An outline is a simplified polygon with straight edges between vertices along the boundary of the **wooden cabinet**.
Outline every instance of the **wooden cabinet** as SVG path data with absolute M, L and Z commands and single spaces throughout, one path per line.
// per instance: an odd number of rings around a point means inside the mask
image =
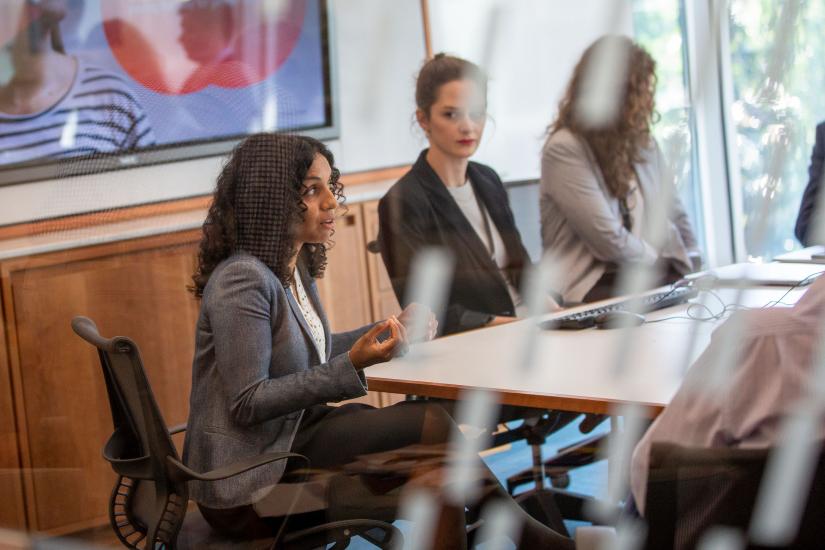
M 83 314 L 95 320 L 104 336 L 129 335 L 139 344 L 147 373 L 167 423 L 174 424 L 186 421 L 198 303 L 186 290 L 194 267 L 196 231 L 68 251 L 6 262 L 2 265 L 3 293 L 17 421 L 29 529 L 58 533 L 106 522 L 108 497 L 115 477 L 100 452 L 113 427 L 96 351 L 73 334 L 69 325 L 73 316 Z
M 336 221 L 336 229 L 332 238 L 333 246 L 327 252 L 327 265 L 324 277 L 316 281 L 323 306 L 329 320 L 331 330 L 335 332 L 351 330 L 365 325 L 373 321 L 369 293 L 368 273 L 366 262 L 366 252 L 363 236 L 363 217 L 360 204 L 349 206 L 346 214 Z
M 11 375 L 5 338 L 0 337 L 0 496 L 0 527 L 15 529 L 24 529 L 26 525 L 25 519 L 22 477 L 17 432 L 15 422 Z M 5 334 L 4 320 L 0 317 L 0 336 Z
M 372 252 L 367 255 L 372 314 L 375 319 L 382 319 L 392 315 L 397 315 L 401 310 L 385 268 L 380 254 Z M 378 201 L 363 202 L 365 240 L 367 244 L 376 241 L 378 234 Z
M 380 309 L 375 309 L 375 296 L 372 290 L 373 273 L 375 256 L 367 253 L 365 234 L 369 235 L 371 219 L 360 203 L 348 206 L 348 212 L 336 223 L 336 231 L 333 237 L 334 245 L 328 252 L 328 266 L 324 277 L 316 282 L 332 331 L 346 331 L 360 327 L 398 313 L 397 306 L 385 313 Z M 365 403 L 378 407 L 386 406 L 397 401 L 392 396 L 369 391 L 367 395 L 347 402 Z M 372 213 L 377 214 L 373 206 Z
M 60 534 L 107 522 L 107 504 L 115 476 L 102 458 L 101 450 L 112 429 L 108 402 L 96 351 L 73 334 L 69 324 L 74 315 L 85 315 L 95 320 L 104 336 L 126 335 L 138 342 L 150 382 L 168 425 L 184 422 L 187 418 L 195 328 L 199 304 L 187 289 L 194 269 L 199 230 L 188 230 L 0 261 L 3 315 L 0 324 L 4 336 L 0 343 L 0 526 Z M 379 256 L 366 252 L 366 242 L 375 238 L 377 227 L 376 203 L 354 204 L 338 223 L 324 278 L 317 283 L 333 331 L 349 330 L 400 312 Z M 400 397 L 372 392 L 360 401 L 383 407 L 397 401 Z
M 369 278 L 369 292 L 371 309 L 374 319 L 384 319 L 391 315 L 396 315 L 400 313 L 401 309 L 392 287 L 389 277 L 380 254 L 368 250 L 367 257 L 367 262 Z M 378 238 L 378 200 L 362 203 L 364 223 L 364 240 L 367 247 Z M 377 392 L 379 396 L 378 406 L 385 407 L 404 400 L 404 395 Z

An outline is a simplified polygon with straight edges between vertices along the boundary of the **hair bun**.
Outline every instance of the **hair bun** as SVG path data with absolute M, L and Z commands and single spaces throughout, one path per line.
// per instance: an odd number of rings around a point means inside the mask
M 440 59 L 445 57 L 448 55 L 444 52 L 439 52 L 434 55 L 433 59 Z

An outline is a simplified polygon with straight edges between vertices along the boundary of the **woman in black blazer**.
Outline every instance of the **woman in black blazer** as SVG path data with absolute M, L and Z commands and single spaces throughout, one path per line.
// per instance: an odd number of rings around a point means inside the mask
M 530 259 L 521 241 L 503 184 L 494 169 L 469 160 L 481 140 L 486 118 L 486 77 L 479 67 L 465 60 L 439 53 L 422 67 L 416 82 L 416 118 L 428 139 L 430 147 L 422 152 L 410 171 L 396 183 L 379 203 L 379 242 L 383 259 L 399 302 L 403 305 L 409 303 L 405 293 L 412 262 L 421 249 L 433 246 L 446 248 L 455 258 L 455 274 L 449 290 L 446 314 L 441 327 L 444 335 L 514 320 L 524 309 L 519 292 L 525 267 L 530 264 Z

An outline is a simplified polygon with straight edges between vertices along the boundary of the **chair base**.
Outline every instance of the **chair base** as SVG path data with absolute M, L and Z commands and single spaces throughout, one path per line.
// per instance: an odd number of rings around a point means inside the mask
M 570 481 L 568 472 L 572 469 L 591 464 L 604 458 L 597 453 L 608 434 L 603 434 L 589 437 L 559 450 L 557 454 L 543 462 L 544 474 L 549 477 L 554 488 L 563 489 L 569 486 Z M 507 478 L 507 490 L 512 496 L 518 487 L 535 481 L 535 474 L 532 468 L 522 471 Z

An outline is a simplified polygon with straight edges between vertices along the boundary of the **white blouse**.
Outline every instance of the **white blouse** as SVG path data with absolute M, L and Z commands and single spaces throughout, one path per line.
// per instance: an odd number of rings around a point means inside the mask
M 314 307 L 308 297 L 304 288 L 300 275 L 296 270 L 293 275 L 293 281 L 291 289 L 301 312 L 308 326 L 318 354 L 319 362 L 323 364 L 326 360 L 326 340 L 322 322 Z
M 480 239 L 498 268 L 506 284 L 508 292 L 515 307 L 517 316 L 525 316 L 527 311 L 518 290 L 512 283 L 507 275 L 506 270 L 509 260 L 507 250 L 502 238 L 485 207 L 484 208 L 476 196 L 468 178 L 464 184 L 458 187 L 447 187 L 449 192 L 464 215 Z

